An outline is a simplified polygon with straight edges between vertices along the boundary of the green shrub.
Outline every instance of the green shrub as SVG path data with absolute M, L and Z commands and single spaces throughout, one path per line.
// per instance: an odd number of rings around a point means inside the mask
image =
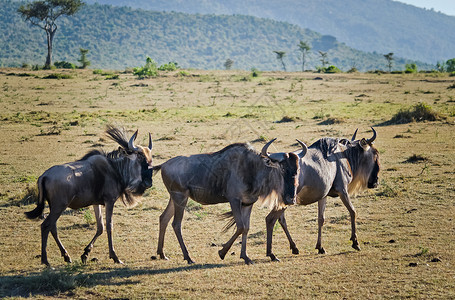
M 257 69 L 256 68 L 252 68 L 251 71 L 251 77 L 259 77 L 261 76 L 261 72 Z
M 409 109 L 404 110 L 400 110 L 397 114 L 396 113 L 388 123 L 389 124 L 403 124 L 413 122 L 432 121 L 436 121 L 442 118 L 428 105 L 423 103 L 420 103 L 415 105 Z
M 173 62 L 169 62 L 168 64 L 164 64 L 159 67 L 158 70 L 163 71 L 174 71 L 178 69 L 179 69 L 178 64 L 179 63 Z
M 74 69 L 77 67 L 72 63 L 64 61 L 59 61 L 61 62 L 55 62 L 54 65 L 56 68 L 61 69 Z
M 133 69 L 133 74 L 137 76 L 141 79 L 148 77 L 155 77 L 159 74 L 158 73 L 157 65 L 155 61 L 149 57 L 146 58 L 146 63 L 144 67 L 137 67 Z
M 417 73 L 417 65 L 414 63 L 409 63 L 411 64 L 406 64 L 405 67 L 406 68 L 405 73 Z
M 450 73 L 455 72 L 455 58 L 453 58 L 448 60 L 447 59 L 446 66 L 446 71 Z
M 317 71 L 320 73 L 342 73 L 342 71 L 337 67 L 333 65 L 331 65 L 327 67 L 317 67 Z
M 72 76 L 68 74 L 53 73 L 46 76 L 42 78 L 44 79 L 72 79 Z

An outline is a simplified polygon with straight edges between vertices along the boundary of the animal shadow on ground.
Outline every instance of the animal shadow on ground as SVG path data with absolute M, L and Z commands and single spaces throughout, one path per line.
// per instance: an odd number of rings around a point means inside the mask
M 148 275 L 155 275 L 202 269 L 211 269 L 227 267 L 238 264 L 232 263 L 230 264 L 196 264 L 188 266 L 159 269 L 146 268 L 134 269 L 127 267 L 118 268 L 105 272 L 85 273 L 81 270 L 77 271 L 71 271 L 71 266 L 57 269 L 47 268 L 40 272 L 34 272 L 23 275 L 10 275 L 0 276 L 0 298 L 7 297 L 28 297 L 32 298 L 39 295 L 50 296 L 67 292 L 71 293 L 71 290 L 78 287 L 88 287 L 100 285 L 110 286 L 115 285 L 119 286 L 125 285 L 137 284 L 141 282 L 128 279 L 133 276 Z

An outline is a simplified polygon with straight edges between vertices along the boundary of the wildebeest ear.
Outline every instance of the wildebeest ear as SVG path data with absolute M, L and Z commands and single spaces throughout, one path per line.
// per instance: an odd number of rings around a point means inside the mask
M 370 146 L 368 142 L 365 138 L 362 138 L 361 142 L 360 140 L 360 145 L 364 150 L 368 150 L 368 149 Z
M 341 143 L 343 145 L 347 145 L 349 142 L 349 140 L 344 138 L 340 140 L 339 143 Z

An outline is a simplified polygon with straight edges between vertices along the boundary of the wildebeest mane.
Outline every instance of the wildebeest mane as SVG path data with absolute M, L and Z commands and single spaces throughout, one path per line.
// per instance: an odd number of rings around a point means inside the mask
M 355 194 L 367 188 L 369 178 L 371 171 L 368 167 L 366 167 L 362 161 L 363 152 L 365 151 L 357 140 L 356 142 L 349 144 L 344 152 L 344 155 L 347 159 L 349 163 L 352 174 L 352 180 L 348 187 L 349 194 Z M 369 149 L 373 155 L 378 155 L 378 150 L 371 145 Z
M 316 149 L 320 150 L 323 155 L 326 160 L 330 154 L 334 153 L 338 146 L 340 140 L 336 138 L 332 138 L 324 137 L 315 142 L 309 147 L 308 148 Z
M 101 165 L 93 165 L 94 171 L 98 174 L 97 178 L 102 178 L 107 173 L 109 173 L 117 178 L 121 188 L 121 194 L 119 195 L 126 206 L 132 206 L 136 204 L 137 200 L 133 193 L 137 188 L 137 182 L 133 180 L 130 175 L 131 165 L 135 162 L 126 156 L 132 153 L 128 153 L 128 139 L 125 130 L 122 128 L 118 128 L 108 124 L 106 131 L 109 137 L 120 145 L 119 149 L 109 152 L 99 149 L 93 150 L 84 155 L 80 160 L 81 161 L 86 160 L 96 155 L 101 155 L 107 159 L 112 169 Z M 135 158 L 141 162 L 145 159 L 141 153 L 137 153 Z M 104 183 L 100 182 L 95 185 L 101 185 Z
M 247 194 L 259 198 L 259 202 L 270 207 L 277 207 L 283 204 L 283 199 L 280 199 L 284 188 L 284 183 L 282 171 L 278 163 L 274 162 L 258 153 L 249 143 L 236 143 L 225 147 L 219 151 L 210 154 L 218 163 L 216 168 L 222 168 L 223 170 L 210 172 L 209 182 L 220 194 L 225 194 L 224 188 L 229 188 L 226 182 L 229 175 L 225 170 L 232 170 L 242 177 L 243 182 L 247 188 Z M 219 156 L 219 161 L 215 158 Z
M 106 126 L 106 133 L 110 139 L 111 139 L 119 144 L 123 149 L 127 150 L 128 148 L 128 140 L 129 142 L 126 132 L 127 131 L 123 128 L 119 128 L 109 124 L 109 125 Z

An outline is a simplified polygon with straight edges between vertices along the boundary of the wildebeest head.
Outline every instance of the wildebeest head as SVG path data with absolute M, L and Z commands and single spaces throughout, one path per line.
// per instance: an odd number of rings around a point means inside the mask
M 357 129 L 350 141 L 346 142 L 346 147 L 356 149 L 355 153 L 357 153 L 356 166 L 356 171 L 353 178 L 354 183 L 361 183 L 359 184 L 368 188 L 376 188 L 378 184 L 378 174 L 380 169 L 379 156 L 379 152 L 373 145 L 378 133 L 372 127 L 373 135 L 370 139 L 363 138 L 359 140 L 355 140 Z
M 302 141 L 297 140 L 302 147 L 302 151 L 297 154 L 293 153 L 294 152 L 284 153 L 285 152 L 269 154 L 267 150 L 271 143 L 277 139 L 275 138 L 268 142 L 262 149 L 261 154 L 265 157 L 269 159 L 272 163 L 277 165 L 282 175 L 283 185 L 282 196 L 283 202 L 287 205 L 295 204 L 296 200 L 300 168 L 299 162 L 299 158 L 304 157 L 307 151 L 306 145 Z
M 111 157 L 117 160 L 117 163 L 122 165 L 121 170 L 122 176 L 126 181 L 124 184 L 128 193 L 135 195 L 139 195 L 144 193 L 146 189 L 152 186 L 152 177 L 153 173 L 152 164 L 152 144 L 151 135 L 149 132 L 149 145 L 145 147 L 139 145 L 135 145 L 135 141 L 137 137 L 138 131 L 135 132 L 129 140 L 128 140 L 124 131 L 112 126 L 108 126 L 106 132 L 110 138 L 117 142 L 121 146 L 118 151 L 112 152 Z

